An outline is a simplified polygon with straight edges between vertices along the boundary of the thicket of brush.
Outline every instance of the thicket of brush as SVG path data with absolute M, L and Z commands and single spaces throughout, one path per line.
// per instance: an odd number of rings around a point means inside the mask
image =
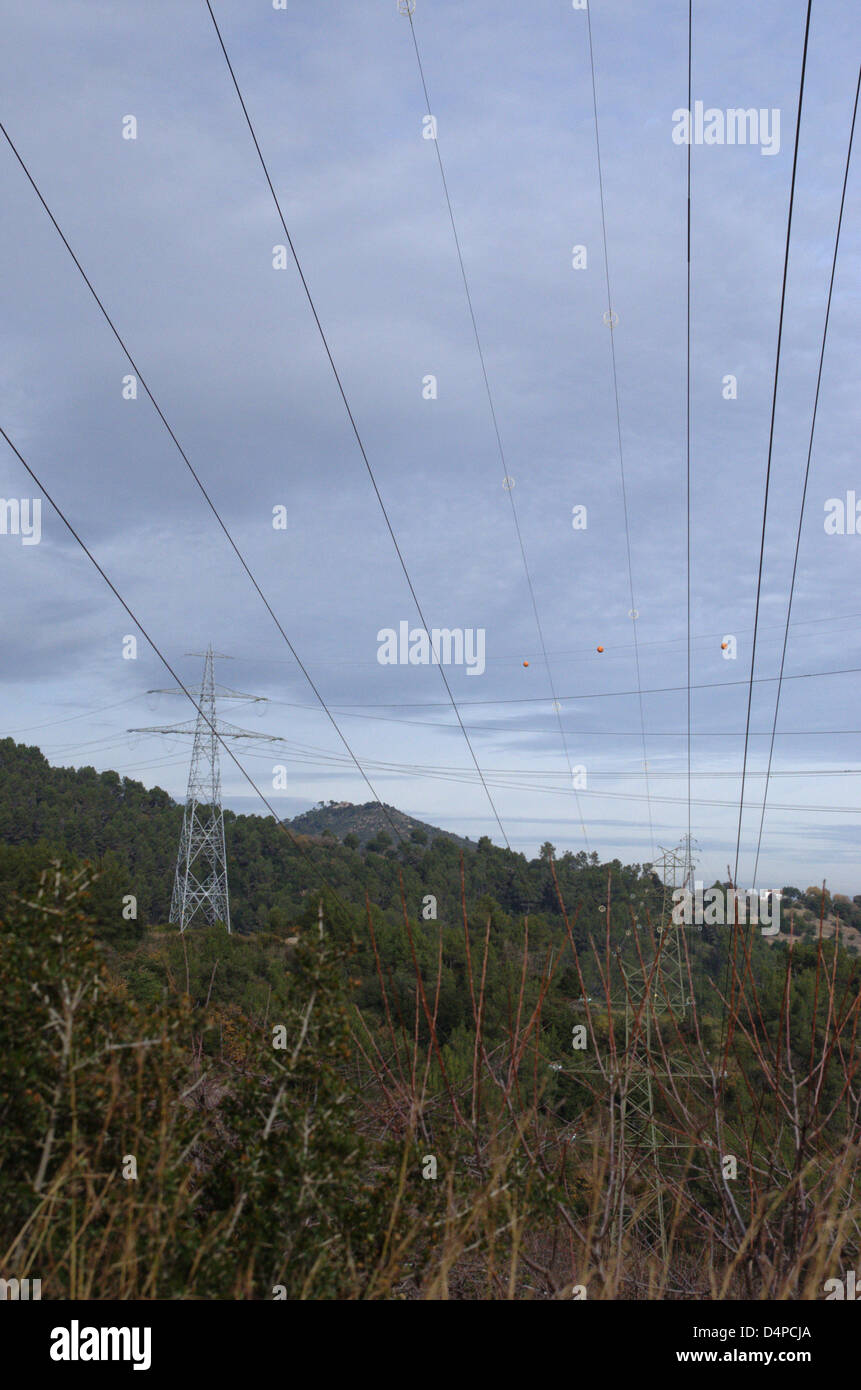
M 669 1006 L 679 996 L 669 935 L 635 919 L 619 953 L 616 930 L 585 937 L 559 895 L 563 937 L 537 947 L 525 920 L 516 946 L 500 940 L 491 920 L 416 927 L 404 909 L 400 939 L 380 941 L 380 916 L 368 906 L 363 921 L 314 901 L 289 928 L 244 939 L 213 929 L 135 933 L 128 950 L 98 941 L 86 913 L 90 871 L 55 865 L 7 896 L 0 921 L 0 1276 L 42 1279 L 42 1298 L 572 1298 L 822 1298 L 824 1281 L 857 1266 L 859 1251 L 859 966 L 831 941 L 774 947 L 764 987 L 759 937 L 724 928 L 723 974 L 707 986 L 691 970 L 689 933 L 682 932 L 684 1013 Z M 661 1154 L 658 1181 L 649 1133 L 621 1120 L 648 1082 Z M 445 1020 L 447 980 L 454 972 L 464 983 L 469 1012 Z M 624 1009 L 626 982 L 639 963 L 648 987 Z M 619 919 L 612 872 L 608 873 L 606 922 Z M 588 1046 L 572 1049 L 572 1027 L 583 1024 Z M 661 1203 L 667 1248 L 655 1239 Z

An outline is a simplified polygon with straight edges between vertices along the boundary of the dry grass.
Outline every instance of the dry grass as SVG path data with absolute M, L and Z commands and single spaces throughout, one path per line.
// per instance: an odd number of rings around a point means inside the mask
M 435 973 L 424 979 L 404 906 L 415 980 L 412 1017 L 399 1014 L 377 950 L 370 907 L 366 919 L 383 1002 L 382 1021 L 351 1011 L 351 1055 L 326 1060 L 359 1100 L 354 1130 L 368 1150 L 351 1177 L 357 1191 L 373 1190 L 380 1233 L 360 1258 L 347 1238 L 339 1297 L 368 1299 L 592 1299 L 817 1299 L 824 1282 L 857 1262 L 859 1250 L 859 995 L 839 986 L 836 952 L 825 950 L 820 930 L 811 1035 L 800 1039 L 793 1018 L 793 940 L 789 947 L 779 1018 L 766 1023 L 745 935 L 734 930 L 727 989 L 715 991 L 720 1037 L 692 1003 L 680 1019 L 673 1013 L 670 939 L 648 930 L 635 938 L 635 957 L 649 983 L 641 999 L 618 1002 L 626 981 L 610 934 L 589 948 L 603 990 L 571 1016 L 588 1030 L 589 1047 L 551 1072 L 542 1023 L 551 984 L 563 961 L 573 964 L 585 998 L 584 971 L 562 897 L 568 952 L 537 958 L 524 922 L 519 978 L 504 1042 L 486 1043 L 487 965 L 491 927 L 471 932 L 464 900 L 463 927 L 472 1023 L 472 1052 L 465 1064 L 448 1054 L 437 1033 L 444 952 L 441 928 Z M 160 1297 L 177 1247 L 185 1252 L 183 1283 L 170 1297 L 264 1297 L 271 1275 L 244 1209 L 250 1187 L 237 1188 L 216 1213 L 200 1213 L 200 1181 L 237 1159 L 243 1145 L 221 1110 L 259 1081 L 260 1118 L 246 1117 L 263 1154 L 283 1126 L 274 1089 L 243 1046 L 206 1063 L 193 1017 L 182 1041 L 167 1021 L 111 1051 L 110 1019 L 95 1051 L 96 995 L 110 986 L 91 972 L 74 970 L 73 955 L 47 1005 L 54 1091 L 47 1099 L 27 1218 L 6 1235 L 0 1270 L 78 1299 Z M 300 1224 L 303 1239 L 319 1230 L 319 1248 L 291 1297 L 335 1297 L 323 1278 L 334 1228 L 330 1213 L 313 1207 Z M 656 1169 L 654 1148 L 621 1118 L 647 1080 L 664 1149 Z M 70 914 L 81 887 L 57 879 L 29 909 L 35 926 Z M 145 1199 L 134 1183 L 120 1181 L 110 1138 L 120 1130 L 126 1149 L 147 1156 L 150 1178 Z M 81 1124 L 78 1088 L 96 1056 L 101 1069 L 98 1123 Z M 580 1100 L 573 1124 L 559 1119 L 551 1087 L 559 1076 Z M 303 1090 L 305 1140 L 318 1117 L 316 1089 Z M 682 941 L 689 999 L 695 999 L 690 961 Z M 665 1244 L 656 1238 L 657 1201 L 662 1204 Z M 438 1166 L 435 1180 L 421 1176 L 431 1156 Z M 737 1177 L 727 1176 L 725 1156 L 737 1160 Z M 278 1268 L 290 1266 L 287 1235 Z M 266 1020 L 251 1026 L 266 1045 Z M 7 1153 L 0 1181 L 12 1174 Z

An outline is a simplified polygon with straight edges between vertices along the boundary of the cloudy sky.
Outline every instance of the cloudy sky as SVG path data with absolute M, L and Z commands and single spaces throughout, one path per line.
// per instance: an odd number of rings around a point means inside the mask
M 417 0 L 414 25 L 431 101 L 427 108 L 410 31 L 394 0 L 213 1 L 213 8 L 408 573 L 429 627 L 484 631 L 484 671 L 451 664 L 444 672 L 510 845 L 533 854 L 541 843 L 645 861 L 686 832 L 685 146 L 673 142 L 673 112 L 687 105 L 687 5 L 681 0 L 592 0 L 591 12 L 628 525 L 623 508 L 586 15 L 567 0 Z M 437 667 L 380 664 L 378 633 L 421 622 L 293 261 L 276 270 L 272 249 L 286 241 L 204 0 L 0 0 L 0 118 L 277 617 L 381 800 L 468 836 L 504 840 Z M 144 392 L 123 399 L 130 366 L 8 144 L 0 139 L 2 426 L 185 682 L 199 682 L 203 647 L 231 655 L 216 671 L 224 685 L 269 697 L 267 706 L 224 705 L 226 719 L 287 743 L 237 745 L 240 761 L 284 816 L 324 799 L 366 801 L 371 795 Z M 703 144 L 692 147 L 692 435 L 693 829 L 702 877 L 724 876 L 735 850 L 783 260 L 806 6 L 803 0 L 694 0 L 693 97 L 707 108 L 780 111 L 780 146 Z M 859 163 L 856 150 L 847 193 L 757 886 L 818 882 L 861 893 L 860 535 L 825 533 L 826 501 L 858 491 Z M 142 637 L 135 660 L 123 659 L 123 638 L 137 630 L 45 500 L 39 544 L 0 534 L 0 733 L 42 747 L 53 764 L 112 768 L 183 797 L 190 742 L 125 732 L 189 719 L 185 696 L 145 694 L 173 683 Z M 739 880 L 752 878 L 830 270 L 857 75 L 861 18 L 847 0 L 816 0 L 811 23 L 773 456 Z M 495 433 L 427 115 L 433 114 L 505 456 Z M 43 496 L 0 440 L 0 497 Z M 229 763 L 224 798 L 238 810 L 264 809 Z M 647 799 L 627 556 L 630 549 L 649 778 Z M 511 505 L 513 497 L 546 649 L 545 663 Z M 287 789 L 273 790 L 274 766 L 287 768 Z M 586 247 L 586 268 L 573 269 L 572 247 Z M 726 376 L 737 377 L 737 400 L 723 399 Z M 586 507 L 586 529 L 573 529 L 573 507 Z M 586 769 L 576 798 L 571 767 Z

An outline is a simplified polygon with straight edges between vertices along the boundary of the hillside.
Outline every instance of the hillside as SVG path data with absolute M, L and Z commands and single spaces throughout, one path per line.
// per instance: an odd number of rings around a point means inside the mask
M 683 1014 L 661 1004 L 677 986 L 653 930 L 665 894 L 648 868 L 544 849 L 531 861 L 484 838 L 464 853 L 455 838 L 397 813 L 411 838 L 389 843 L 378 831 L 360 848 L 356 830 L 367 807 L 329 806 L 294 823 L 292 840 L 272 818 L 224 814 L 234 932 L 196 922 L 183 936 L 165 923 L 182 809 L 169 797 L 109 772 L 51 767 L 39 751 L 5 740 L 0 747 L 0 1231 L 5 1249 L 21 1239 L 27 1269 L 37 1260 L 48 1296 L 196 1298 L 334 1298 L 491 1297 L 498 1269 L 517 1270 L 515 1297 L 543 1296 L 568 1298 L 572 1282 L 617 1297 L 641 1296 L 649 1248 L 635 1221 L 631 1259 L 612 1242 L 600 1246 L 601 1272 L 589 1270 L 597 1235 L 592 1215 L 639 1204 L 636 1118 L 625 1131 L 633 1161 L 629 1189 L 618 1186 L 618 1098 L 650 1075 L 657 1123 L 680 1139 L 660 1169 L 677 1213 L 667 1265 L 674 1290 L 707 1298 L 716 1264 L 725 1296 L 755 1297 L 765 1268 L 770 1299 L 809 1297 L 828 1261 L 855 1262 L 858 1244 L 847 1221 L 844 1256 L 833 1246 L 848 1177 L 857 1168 L 857 1024 L 861 961 L 809 936 L 822 890 L 788 889 L 807 939 L 793 945 L 752 932 L 735 953 L 727 929 L 707 926 L 684 936 L 690 973 Z M 632 1045 L 627 992 L 644 952 L 653 957 L 654 1039 Z M 732 1154 L 750 1155 L 730 1202 L 709 1134 L 728 1135 Z M 59 1201 L 34 1200 L 32 1175 L 42 1163 Z M 733 956 L 742 966 L 725 1011 L 720 998 Z M 707 1085 L 725 1042 L 724 1090 Z M 117 1178 L 128 1155 L 140 1166 L 134 1184 Z M 860 903 L 837 899 L 846 931 Z M 802 1096 L 810 1124 L 787 1124 Z M 130 920 L 121 909 L 131 893 L 139 912 Z M 702 1248 L 719 1252 L 703 1275 Z M 813 1177 L 803 1190 L 791 1177 L 801 1170 Z
M 439 922 L 461 921 L 460 855 L 463 851 L 466 903 L 506 929 L 528 911 L 537 929 L 563 930 L 558 900 L 546 856 L 529 861 L 523 854 L 496 846 L 485 836 L 476 844 L 423 823 L 391 807 L 387 809 L 405 837 L 397 841 L 379 806 L 326 806 L 286 823 L 289 835 L 271 817 L 224 812 L 232 927 L 242 933 L 280 929 L 301 915 L 309 894 L 317 898 L 322 890 L 363 919 L 365 899 L 396 919 L 402 918 L 404 901 L 411 916 L 418 918 L 425 896 L 434 895 Z M 141 925 L 167 922 L 183 810 L 163 789 L 151 789 L 111 771 L 52 767 L 39 749 L 0 739 L 0 860 L 5 856 L 6 870 L 0 873 L 0 906 L 20 865 L 45 861 L 48 851 L 91 862 L 101 875 L 95 891 L 97 918 L 104 923 L 125 894 L 134 893 Z M 577 934 L 604 926 L 599 909 L 606 897 L 607 870 L 594 855 L 564 853 L 555 864 L 561 889 L 582 903 Z M 657 884 L 637 866 L 615 864 L 614 874 L 624 899 L 653 900 Z M 22 851 L 15 857 L 4 845 Z
M 358 846 L 364 848 L 382 833 L 392 845 L 397 839 L 393 825 L 403 838 L 422 844 L 430 844 L 439 837 L 444 837 L 463 849 L 475 849 L 474 842 L 417 819 L 385 803 L 369 802 L 361 804 L 346 802 L 321 802 L 316 807 L 285 822 L 294 833 L 312 836 L 332 835 L 343 843 L 348 836 L 355 836 Z

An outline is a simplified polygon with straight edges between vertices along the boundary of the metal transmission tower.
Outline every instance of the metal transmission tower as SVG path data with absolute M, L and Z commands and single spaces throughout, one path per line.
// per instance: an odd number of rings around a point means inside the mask
M 681 1145 L 656 1113 L 656 1082 L 670 1073 L 659 1038 L 659 1022 L 682 1021 L 691 1002 L 680 931 L 672 922 L 673 891 L 692 884 L 691 840 L 686 836 L 678 850 L 662 849 L 662 857 L 651 866 L 661 877 L 663 893 L 654 951 L 643 950 L 639 944 L 643 923 L 636 923 L 615 946 L 613 957 L 617 983 L 609 992 L 611 1020 L 624 1010 L 624 1046 L 619 1046 L 610 1070 L 595 1063 L 582 1063 L 577 1070 L 600 1075 L 610 1087 L 618 1123 L 613 1228 L 613 1243 L 620 1249 L 625 1237 L 636 1230 L 639 1240 L 667 1260 L 667 1231 L 664 1170 Z M 701 1074 L 676 1056 L 672 1062 L 672 1079 L 698 1078 Z
M 276 736 L 242 730 L 217 718 L 217 700 L 239 699 L 256 703 L 265 703 L 265 697 L 249 695 L 216 685 L 214 674 L 214 659 L 229 659 L 213 652 L 210 646 L 205 653 L 186 654 L 204 657 L 204 669 L 198 702 L 199 712 L 196 719 L 174 725 L 131 729 L 127 732 L 194 736 L 186 799 L 174 880 L 169 921 L 183 932 L 199 912 L 210 925 L 221 921 L 230 933 L 230 910 L 219 757 L 219 740 L 244 738 L 278 743 Z M 159 690 L 147 694 L 176 694 L 174 690 Z
M 661 1052 L 653 1054 L 653 1038 L 660 1019 L 682 1021 L 691 1001 L 679 930 L 672 921 L 673 892 L 678 888 L 692 886 L 691 840 L 686 835 L 679 850 L 662 850 L 662 857 L 652 865 L 664 884 L 656 952 L 627 961 L 617 947 L 617 961 L 623 981 L 625 1013 L 625 1051 L 619 1082 L 620 1146 L 616 1222 L 617 1237 L 631 1228 L 666 1260 L 667 1242 L 662 1159 L 666 1162 L 680 1146 L 656 1117 L 654 1087 L 658 1077 L 669 1074 Z M 694 1075 L 687 1063 L 675 1058 L 672 1065 L 673 1078 Z M 635 1196 L 629 1189 L 635 1177 L 641 1189 Z

